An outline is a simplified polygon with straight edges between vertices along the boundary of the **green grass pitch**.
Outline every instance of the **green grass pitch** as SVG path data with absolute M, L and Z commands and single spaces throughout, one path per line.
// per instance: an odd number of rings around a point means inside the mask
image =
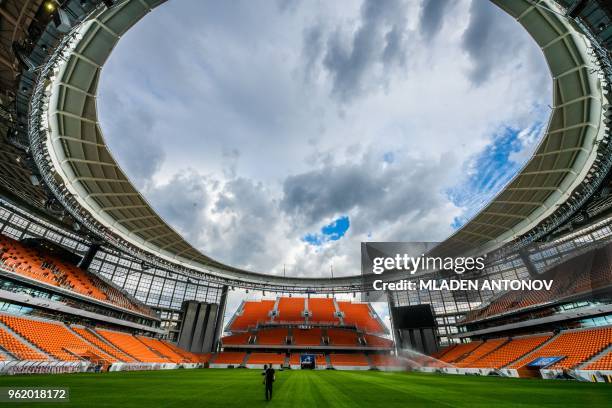
M 265 402 L 260 370 L 228 369 L 189 370 L 151 371 L 93 374 L 44 375 L 0 377 L 0 387 L 70 387 L 70 403 L 55 404 L 42 402 L 37 406 L 112 407 L 181 407 L 281 407 L 457 407 L 607 407 L 612 407 L 612 385 L 601 383 L 581 383 L 573 381 L 520 379 L 411 373 L 389 373 L 369 371 L 277 371 L 273 400 Z M 3 406 L 35 406 L 31 403 L 10 403 Z

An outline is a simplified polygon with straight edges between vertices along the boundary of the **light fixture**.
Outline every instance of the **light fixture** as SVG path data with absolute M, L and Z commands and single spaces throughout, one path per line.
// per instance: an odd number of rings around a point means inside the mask
M 49 0 L 44 3 L 44 8 L 48 13 L 52 13 L 56 10 L 57 6 L 57 4 L 53 1 Z

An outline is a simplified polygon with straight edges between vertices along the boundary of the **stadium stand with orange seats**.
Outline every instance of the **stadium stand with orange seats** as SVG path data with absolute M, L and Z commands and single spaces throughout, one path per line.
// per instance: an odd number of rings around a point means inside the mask
M 310 346 L 317 346 L 321 344 L 322 340 L 322 329 L 320 328 L 303 329 L 299 328 L 293 328 L 292 331 L 293 345 Z
M 483 343 L 475 349 L 468 355 L 456 364 L 457 367 L 473 367 L 473 363 L 487 355 L 503 345 L 508 342 L 508 338 L 499 338 L 488 340 Z
M 447 352 L 451 350 L 458 345 L 456 344 L 451 344 L 451 345 L 443 347 L 442 347 L 436 352 L 432 354 L 431 353 L 431 357 L 438 359 L 439 359 Z
M 473 368 L 490 368 L 499 369 L 508 365 L 538 347 L 550 338 L 553 334 L 548 334 L 544 335 L 538 335 L 512 338 L 511 340 L 487 355 L 482 356 L 480 359 L 473 361 L 469 366 Z
M 248 328 L 255 327 L 260 323 L 268 322 L 270 319 L 269 314 L 274 308 L 275 301 L 271 300 L 262 300 L 260 301 L 247 301 L 242 304 L 241 309 L 230 323 L 230 330 L 233 331 L 247 330 Z
M 133 311 L 150 316 L 155 316 L 151 309 L 129 299 L 126 295 L 97 277 L 55 256 L 43 253 L 37 249 L 30 248 L 17 241 L 0 234 L 0 258 L 5 267 L 14 273 L 54 286 L 68 290 Z
M 188 361 L 192 363 L 205 363 L 209 362 L 212 356 L 212 353 L 193 353 L 186 350 L 182 349 L 174 344 L 164 340 L 161 341 L 161 342 L 176 353 L 182 356 Z
M 537 279 L 552 280 L 552 286 L 550 290 L 524 290 L 508 291 L 494 298 L 484 307 L 467 313 L 464 322 L 471 322 L 500 315 L 530 307 L 557 302 L 563 299 L 580 294 L 588 293 L 593 290 L 612 286 L 612 249 L 610 245 L 575 257 L 551 269 Z
M 473 351 L 483 343 L 480 341 L 471 341 L 473 342 L 459 344 L 449 350 L 440 357 L 439 360 L 449 363 L 453 363 L 458 361 Z
M 246 364 L 262 365 L 265 364 L 283 365 L 285 363 L 286 355 L 283 353 L 270 353 L 257 352 L 249 354 Z
M 370 354 L 370 359 L 375 367 L 397 367 L 405 365 L 400 359 L 394 356 L 386 354 Z
M 267 328 L 258 330 L 256 337 L 256 343 L 260 345 L 282 345 L 287 344 L 288 329 L 284 328 Z
M 612 344 L 612 327 L 603 327 L 601 328 L 585 329 L 563 332 L 539 349 L 509 366 L 511 368 L 521 368 L 537 358 L 540 357 L 563 356 L 563 359 L 548 368 L 568 369 L 573 368 L 588 360 Z
M 379 320 L 372 317 L 369 304 L 365 303 L 355 303 L 339 301 L 338 304 L 340 310 L 343 314 L 343 320 L 345 325 L 354 325 L 358 328 L 367 332 L 376 333 L 384 332 L 384 328 Z
M 42 354 L 13 336 L 12 334 L 0 327 L 0 348 L 5 350 L 16 358 L 22 360 L 42 361 L 49 360 L 49 358 L 43 354 Z
M 124 353 L 120 350 L 110 345 L 93 333 L 86 328 L 81 326 L 77 326 L 73 325 L 71 329 L 87 341 L 93 344 L 115 358 L 120 361 L 127 362 L 138 362 L 134 358 Z
M 319 323 L 338 324 L 339 320 L 336 315 L 336 311 L 333 299 L 329 298 L 308 298 L 308 308 L 309 314 L 308 321 L 311 323 Z
M 584 369 L 589 370 L 612 370 L 612 349 L 596 360 L 588 364 Z
M 34 319 L 1 314 L 0 321 L 14 331 L 40 349 L 57 359 L 63 361 L 78 361 L 84 359 L 99 362 L 103 361 L 116 363 L 117 359 L 109 355 L 95 346 L 79 337 L 60 322 L 38 319 Z
M 362 337 L 364 337 L 367 346 L 372 347 L 392 348 L 393 346 L 393 341 L 389 339 L 381 337 L 368 334 L 366 334 Z
M 355 346 L 355 347 L 359 345 L 358 336 L 355 331 L 347 330 L 343 329 L 329 328 L 327 331 L 327 335 L 329 339 L 329 344 L 335 346 Z
M 305 322 L 304 314 L 305 308 L 305 298 L 299 297 L 300 298 L 281 297 L 278 303 L 278 314 L 275 316 L 274 320 L 278 322 L 297 323 L 301 323 Z
M 360 353 L 350 354 L 334 353 L 329 355 L 332 366 L 356 366 L 354 367 L 363 366 L 369 366 L 370 364 L 365 354 Z
M 244 345 L 249 344 L 251 339 L 253 336 L 251 333 L 247 332 L 245 333 L 237 333 L 235 334 L 222 337 L 221 342 L 225 345 Z
M 162 342 L 158 339 L 142 336 L 134 336 L 146 345 L 146 346 L 172 362 L 177 364 L 191 362 L 168 347 Z
M 226 352 L 224 351 L 213 356 L 211 360 L 212 365 L 213 364 L 241 365 L 246 357 L 246 352 Z
M 125 353 L 133 357 L 142 362 L 159 363 L 165 363 L 170 362 L 168 359 L 155 352 L 129 333 L 120 332 L 104 329 L 96 329 L 96 333 Z

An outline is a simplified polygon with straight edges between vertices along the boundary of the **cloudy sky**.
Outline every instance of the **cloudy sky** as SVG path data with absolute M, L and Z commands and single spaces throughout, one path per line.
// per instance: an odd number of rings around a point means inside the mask
M 338 1 L 262 0 L 234 1 L 172 0 L 158 8 L 125 35 L 103 70 L 98 106 L 102 125 L 109 147 L 126 172 L 161 215 L 197 247 L 218 260 L 260 272 L 315 276 L 329 276 L 331 264 L 335 275 L 358 274 L 360 241 L 432 241 L 444 239 L 474 214 L 519 170 L 536 146 L 548 117 L 551 94 L 549 73 L 539 49 L 518 23 L 487 1 L 408 0 L 346 0 Z

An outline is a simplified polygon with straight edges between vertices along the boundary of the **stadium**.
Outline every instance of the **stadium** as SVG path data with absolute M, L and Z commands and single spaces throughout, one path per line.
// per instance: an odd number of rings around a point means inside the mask
M 427 253 L 438 256 L 486 256 L 485 269 L 461 273 L 462 280 L 551 281 L 550 290 L 500 288 L 448 290 L 438 284 L 449 279 L 449 271 L 436 270 L 424 276 L 437 283 L 420 290 L 391 290 L 389 284 L 423 279 L 400 269 L 383 273 L 328 277 L 288 276 L 235 267 L 212 258 L 191 244 L 156 212 L 115 160 L 105 141 L 98 116 L 97 99 L 102 68 L 124 34 L 166 1 L 158 0 L 0 0 L 0 389 L 67 389 L 73 406 L 190 406 L 264 403 L 260 372 L 266 364 L 277 369 L 273 403 L 285 406 L 436 406 L 585 406 L 609 406 L 612 394 L 612 6 L 605 0 L 490 0 L 523 27 L 545 56 L 553 91 L 551 111 L 544 134 L 533 155 L 503 189 L 461 227 Z M 263 294 L 256 300 L 244 299 L 235 310 L 228 310 L 228 297 L 240 289 Z M 379 315 L 373 303 L 384 302 L 390 313 L 390 326 Z M 44 400 L 29 394 L 28 405 Z

